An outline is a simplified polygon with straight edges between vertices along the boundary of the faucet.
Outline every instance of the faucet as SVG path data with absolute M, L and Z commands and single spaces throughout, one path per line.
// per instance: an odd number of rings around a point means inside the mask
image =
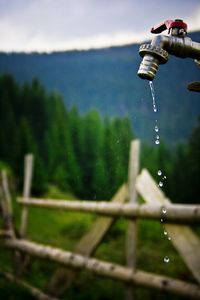
M 182 58 L 190 58 L 194 59 L 198 66 L 200 66 L 200 43 L 192 41 L 192 39 L 187 36 L 187 24 L 180 19 L 173 20 L 167 20 L 152 28 L 150 33 L 159 34 L 168 28 L 168 36 L 162 35 L 158 35 L 153 38 L 151 44 L 143 44 L 140 46 L 139 53 L 143 58 L 138 71 L 138 76 L 143 79 L 146 79 L 152 82 L 157 72 L 159 64 L 165 64 L 168 60 L 170 54 Z M 200 91 L 200 82 L 193 82 L 188 85 L 188 89 L 192 91 Z

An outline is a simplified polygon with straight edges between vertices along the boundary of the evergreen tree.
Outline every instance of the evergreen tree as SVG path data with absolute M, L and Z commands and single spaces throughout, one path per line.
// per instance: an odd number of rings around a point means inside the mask
M 82 198 L 100 199 L 105 198 L 110 198 L 122 182 L 126 180 L 128 163 L 128 151 L 130 142 L 132 138 L 132 133 L 130 122 L 127 118 L 122 119 L 118 118 L 102 120 L 100 116 L 96 111 L 92 111 L 83 116 L 81 116 L 75 107 L 68 111 L 65 106 L 62 98 L 56 91 L 48 95 L 38 80 L 34 79 L 31 84 L 25 84 L 22 86 L 18 86 L 11 76 L 1 76 L 0 81 L 0 141 L 1 145 L 0 152 L 0 160 L 4 161 L 12 167 L 17 178 L 19 188 L 22 189 L 24 155 L 31 152 L 35 157 L 33 184 L 33 191 L 38 194 L 44 192 L 47 186 L 47 182 L 55 184 L 62 189 L 69 190 L 73 192 Z
M 16 84 L 12 77 L 8 75 L 6 75 L 0 78 L 0 146 L 0 156 L 1 158 L 9 163 L 11 163 L 13 149 L 12 149 L 14 133 L 16 124 L 15 116 L 14 111 L 14 104 L 18 97 L 18 89 Z
M 85 116 L 84 121 L 84 130 L 83 149 L 83 153 L 84 161 L 82 166 L 83 174 L 83 183 L 85 189 L 84 197 L 88 197 L 93 198 L 96 193 L 96 188 L 98 184 L 97 176 L 97 172 L 102 173 L 100 168 L 102 168 L 102 164 L 99 165 L 97 162 L 100 158 L 102 154 L 103 132 L 103 125 L 99 115 L 96 111 L 91 111 Z
M 188 201 L 190 201 L 190 203 L 199 203 L 200 201 L 200 191 L 199 187 L 200 179 L 200 117 L 199 117 L 197 126 L 194 130 L 189 141 L 189 180 L 187 184 L 189 191 L 189 197 Z
M 20 189 L 22 189 L 23 175 L 23 171 L 24 157 L 27 153 L 31 153 L 35 154 L 36 152 L 36 143 L 31 132 L 30 126 L 26 118 L 22 118 L 19 123 L 15 133 L 14 142 L 13 147 L 14 145 L 13 154 L 13 164 L 12 164 L 16 175 L 19 182 L 18 182 Z
M 189 201 L 188 185 L 189 181 L 188 171 L 189 171 L 188 149 L 188 146 L 184 144 L 179 144 L 176 149 L 175 154 L 173 160 L 173 166 L 172 170 L 171 175 L 169 178 L 170 192 L 169 194 L 173 201 L 181 203 Z

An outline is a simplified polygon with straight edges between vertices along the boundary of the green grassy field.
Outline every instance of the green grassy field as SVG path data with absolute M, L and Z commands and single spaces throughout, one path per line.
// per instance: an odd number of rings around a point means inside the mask
M 87 214 L 44 209 L 40 208 L 30 208 L 29 214 L 28 233 L 28 238 L 43 244 L 48 244 L 68 250 L 73 250 L 76 244 L 85 233 L 91 228 L 97 217 L 97 216 Z M 184 263 L 163 232 L 164 231 L 163 224 L 153 221 L 147 221 L 141 220 L 139 223 L 139 235 L 137 264 L 139 269 L 188 281 L 193 282 L 194 280 Z M 77 275 L 76 280 L 71 287 L 61 299 L 65 300 L 99 300 L 114 299 L 119 300 L 123 299 L 124 293 L 124 284 L 108 279 L 98 277 L 88 272 L 82 271 Z M 102 260 L 115 262 L 121 264 L 125 264 L 125 248 L 127 221 L 120 218 L 113 226 L 95 253 L 95 257 Z M 45 287 L 57 265 L 51 262 L 42 260 L 33 257 L 29 266 L 22 278 L 28 282 L 42 289 Z M 7 282 L 2 278 L 0 278 L 0 298 L 9 300 L 13 299 L 33 299 L 27 291 Z M 136 287 L 136 295 L 137 299 L 170 299 L 177 300 L 182 298 L 176 296 L 151 290 L 141 287 Z M 9 251 L 4 250 L 1 242 L 0 257 L 0 268 L 4 270 L 13 270 L 12 255 Z M 53 198 L 71 199 L 73 202 L 73 196 L 61 193 L 54 187 L 51 188 L 46 196 Z M 14 205 L 15 221 L 19 228 L 21 208 L 16 202 Z M 167 255 L 170 260 L 166 264 L 163 259 Z

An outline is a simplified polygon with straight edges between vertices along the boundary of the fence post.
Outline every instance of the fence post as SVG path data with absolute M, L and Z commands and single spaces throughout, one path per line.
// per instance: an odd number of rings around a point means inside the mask
M 135 140 L 131 142 L 129 161 L 128 181 L 129 193 L 129 201 L 132 205 L 137 203 L 137 194 L 135 185 L 137 176 L 139 172 L 140 156 L 140 142 L 139 140 Z M 134 272 L 136 269 L 136 258 L 137 236 L 137 222 L 135 218 L 134 220 L 130 220 L 128 224 L 127 234 L 126 247 L 126 254 L 127 266 L 131 268 Z M 132 286 L 131 285 L 127 285 L 125 293 L 125 296 L 126 300 L 132 300 L 135 298 L 134 295 L 134 290 Z
M 32 154 L 28 154 L 25 156 L 24 175 L 23 196 L 24 200 L 26 200 L 27 201 L 30 196 L 31 190 L 31 186 L 33 170 L 33 162 L 34 158 Z M 24 206 L 22 212 L 21 218 L 20 235 L 23 239 L 26 235 L 28 218 L 28 207 Z
M 1 174 L 1 178 L 2 182 L 1 183 L 2 187 L 1 194 L 1 203 L 2 213 L 4 221 L 4 225 L 7 232 L 9 236 L 13 236 L 15 235 L 14 232 L 13 219 L 13 215 L 12 202 L 10 193 L 8 185 L 8 181 L 7 174 L 5 170 L 2 170 Z

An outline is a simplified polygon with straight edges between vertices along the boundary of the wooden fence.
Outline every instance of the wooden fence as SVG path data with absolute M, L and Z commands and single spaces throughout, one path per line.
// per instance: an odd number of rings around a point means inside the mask
M 18 283 L 30 291 L 36 298 L 50 300 L 61 295 L 66 292 L 73 280 L 75 280 L 76 270 L 87 270 L 98 275 L 120 281 L 126 283 L 125 288 L 125 296 L 126 300 L 136 300 L 136 296 L 134 293 L 134 285 L 142 286 L 165 291 L 189 298 L 200 299 L 200 238 L 188 227 L 182 223 L 200 224 L 200 205 L 183 205 L 173 204 L 165 196 L 146 169 L 139 174 L 139 151 L 140 145 L 138 140 L 131 142 L 128 183 L 121 186 L 110 202 L 102 201 L 75 201 L 31 198 L 31 184 L 33 165 L 33 156 L 28 154 L 25 158 L 24 182 L 23 197 L 19 198 L 18 202 L 22 207 L 20 231 L 20 238 L 16 236 L 13 222 L 11 197 L 9 192 L 6 171 L 1 172 L 2 178 L 0 188 L 1 211 L 4 222 L 4 228 L 0 231 L 0 235 L 6 248 L 13 250 L 15 263 L 19 266 L 18 274 L 22 273 L 31 255 L 44 259 L 48 259 L 57 263 L 60 265 L 53 275 L 47 287 L 45 287 L 47 294 L 25 282 L 15 275 L 0 270 L 0 276 L 4 276 L 8 280 Z M 26 239 L 26 235 L 28 222 L 28 213 L 31 206 L 43 208 L 59 209 L 71 211 L 78 211 L 97 214 L 101 215 L 93 225 L 91 229 L 78 243 L 73 253 L 53 247 L 40 244 Z M 196 284 L 139 270 L 137 268 L 136 254 L 137 250 L 138 226 L 137 221 L 139 218 L 154 219 L 159 221 L 164 220 L 163 225 L 171 238 L 172 243 L 179 253 L 196 280 Z M 123 266 L 109 262 L 102 261 L 91 257 L 117 218 L 118 217 L 125 217 L 129 223 L 127 232 L 126 255 L 127 265 Z M 142 197 L 145 203 L 140 205 L 138 202 L 138 194 Z

